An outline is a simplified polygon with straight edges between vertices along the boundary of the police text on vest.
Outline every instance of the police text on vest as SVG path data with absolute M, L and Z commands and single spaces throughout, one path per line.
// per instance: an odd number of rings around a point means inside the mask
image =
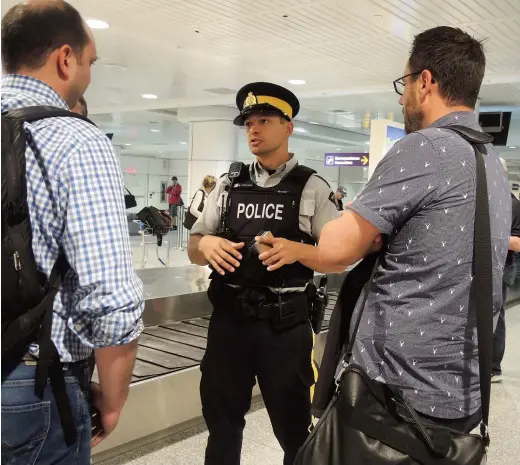
M 239 203 L 237 210 L 237 218 L 239 218 L 242 213 L 248 219 L 256 218 L 257 219 L 271 219 L 282 220 L 284 204 L 265 204 L 261 205 L 257 204 L 249 204 Z

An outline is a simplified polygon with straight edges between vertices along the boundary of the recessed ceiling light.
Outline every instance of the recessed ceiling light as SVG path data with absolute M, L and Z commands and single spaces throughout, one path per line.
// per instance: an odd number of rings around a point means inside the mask
M 151 132 L 158 133 L 161 131 L 158 129 L 151 129 Z
M 86 21 L 88 26 L 92 29 L 105 29 L 109 28 L 109 24 L 107 22 L 95 19 L 89 19 Z
M 126 143 L 123 145 L 127 146 L 131 146 L 133 144 L 130 143 Z
M 297 85 L 301 85 L 306 84 L 306 81 L 301 79 L 292 79 L 288 81 L 290 83 L 288 84 Z
M 340 151 L 343 149 L 339 148 L 336 148 L 336 151 Z
M 515 146 L 511 146 L 508 148 L 512 149 L 516 149 L 516 147 Z
M 309 125 L 310 124 L 318 125 L 319 123 L 315 121 L 309 121 Z
M 294 127 L 294 131 L 302 133 L 304 133 L 308 131 L 304 128 L 300 127 L 296 127 L 295 129 Z
M 183 145 L 187 145 L 187 142 L 181 141 L 180 144 Z
M 365 144 L 370 145 L 370 141 L 366 141 Z
M 142 97 L 146 99 L 156 99 L 158 98 L 157 95 L 153 94 L 142 94 Z

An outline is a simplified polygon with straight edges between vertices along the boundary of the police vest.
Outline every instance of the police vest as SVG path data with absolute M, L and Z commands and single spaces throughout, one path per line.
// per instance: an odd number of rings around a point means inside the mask
M 245 242 L 245 247 L 240 251 L 243 256 L 240 266 L 232 273 L 228 273 L 224 276 L 213 273 L 212 278 L 221 279 L 228 283 L 248 287 L 304 287 L 309 280 L 313 278 L 313 271 L 298 262 L 284 266 L 278 270 L 269 272 L 249 246 L 253 243 L 256 236 L 265 231 L 269 231 L 275 236 L 298 242 L 315 245 L 315 239 L 300 230 L 299 221 L 300 203 L 302 192 L 309 179 L 315 171 L 305 166 L 297 165 L 282 180 L 277 186 L 267 188 L 258 186 L 251 180 L 249 166 L 244 171 L 243 179 L 238 179 L 229 192 L 225 217 L 225 237 L 236 242 Z

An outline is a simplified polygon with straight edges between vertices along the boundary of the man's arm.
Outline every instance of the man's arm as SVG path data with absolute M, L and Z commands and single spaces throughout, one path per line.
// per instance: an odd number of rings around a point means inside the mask
M 509 240 L 509 250 L 515 251 L 516 252 L 520 252 L 520 237 L 515 236 L 511 236 Z
M 428 139 L 420 133 L 414 133 L 407 136 L 394 146 L 378 165 L 368 184 L 340 218 L 327 224 L 323 229 L 318 247 L 321 263 L 325 266 L 341 265 L 348 266 L 363 258 L 369 253 L 381 247 L 380 234 L 390 236 L 404 224 L 412 213 L 417 211 L 436 198 L 443 164 L 442 155 L 437 153 Z
M 317 246 L 286 240 L 288 239 L 265 236 L 255 238 L 260 243 L 271 245 L 271 249 L 259 255 L 259 258 L 269 271 L 273 271 L 278 269 L 285 265 L 294 263 L 297 261 L 309 268 L 315 271 L 323 273 L 340 273 L 346 270 L 344 266 L 332 264 L 327 264 L 321 261 Z
M 317 247 L 281 238 L 264 236 L 255 239 L 259 242 L 271 245 L 272 248 L 259 256 L 264 265 L 268 267 L 268 271 L 273 271 L 287 264 L 291 264 L 297 261 L 317 272 L 327 273 L 342 272 L 346 269 L 340 265 L 329 264 L 323 263 L 320 259 Z M 332 220 L 338 218 L 337 199 L 327 183 L 322 179 L 313 175 L 309 180 L 303 192 L 300 207 L 300 215 L 308 217 L 311 227 L 311 235 L 318 241 L 325 224 Z
M 319 260 L 323 267 L 329 267 L 338 266 L 344 269 L 362 259 L 370 252 L 378 249 L 381 244 L 381 233 L 375 226 L 355 212 L 351 210 L 347 210 L 341 217 L 325 225 L 317 248 Z
M 60 171 L 59 188 L 60 206 L 66 219 L 62 243 L 68 262 L 76 274 L 79 286 L 71 300 L 75 302 L 69 318 L 75 323 L 70 327 L 84 344 L 94 348 L 98 366 L 100 386 L 99 404 L 106 435 L 114 428 L 127 395 L 136 353 L 136 341 L 143 328 L 141 317 L 144 308 L 143 287 L 133 269 L 127 219 L 125 212 L 122 176 L 110 142 L 103 134 L 98 137 L 88 141 L 69 157 L 65 165 Z

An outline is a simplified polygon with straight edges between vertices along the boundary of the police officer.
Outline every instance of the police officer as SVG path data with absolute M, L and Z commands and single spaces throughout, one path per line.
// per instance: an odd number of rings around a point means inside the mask
M 347 190 L 343 187 L 340 186 L 336 191 L 336 197 L 337 207 L 339 211 L 343 211 L 344 210 L 343 201 L 347 194 Z
M 284 465 L 292 464 L 299 448 L 306 439 L 311 421 L 310 407 L 311 393 L 315 378 L 312 362 L 313 335 L 309 320 L 309 300 L 306 289 L 314 270 L 321 271 L 316 245 L 323 225 L 338 216 L 334 195 L 329 185 L 309 168 L 298 164 L 288 149 L 288 140 L 293 131 L 292 120 L 299 110 L 299 103 L 293 92 L 271 83 L 252 83 L 238 91 L 236 102 L 240 112 L 234 123 L 245 128 L 250 149 L 257 161 L 247 166 L 234 163 L 228 175 L 221 177 L 208 199 L 202 215 L 193 227 L 188 249 L 191 261 L 201 266 L 210 264 L 214 271 L 208 294 L 214 308 L 209 328 L 206 354 L 201 365 L 202 377 L 200 389 L 203 413 L 209 432 L 205 461 L 206 465 L 235 465 L 240 463 L 244 418 L 250 407 L 253 387 L 257 378 L 275 434 L 285 453 Z

